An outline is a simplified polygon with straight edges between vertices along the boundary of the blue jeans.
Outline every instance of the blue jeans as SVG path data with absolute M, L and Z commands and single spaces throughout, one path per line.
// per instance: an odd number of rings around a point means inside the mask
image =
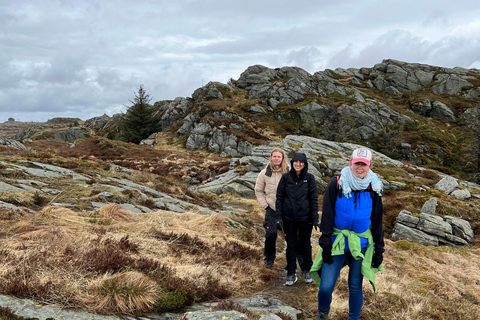
M 323 263 L 321 271 L 321 279 L 318 294 L 318 310 L 322 312 L 327 312 L 330 310 L 330 306 L 332 299 L 332 294 L 341 269 L 344 265 L 346 259 L 348 258 L 349 272 L 348 276 L 349 298 L 349 320 L 358 320 L 360 317 L 361 311 L 363 304 L 363 292 L 362 288 L 363 276 L 361 272 L 361 266 L 363 259 L 356 260 L 351 256 L 350 252 L 345 252 L 345 255 L 337 255 L 333 256 L 333 263 L 329 264 Z M 366 248 L 362 248 L 362 253 L 365 253 Z

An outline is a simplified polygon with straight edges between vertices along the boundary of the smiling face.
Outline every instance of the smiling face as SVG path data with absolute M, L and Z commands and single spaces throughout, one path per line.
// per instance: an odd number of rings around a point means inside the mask
M 293 167 L 297 174 L 298 175 L 300 174 L 302 170 L 305 166 L 305 163 L 301 161 L 297 161 L 299 160 L 293 162 Z
M 275 169 L 277 169 L 281 166 L 283 159 L 283 154 L 280 152 L 273 152 L 271 155 L 270 160 L 273 165 L 274 165 Z
M 349 165 L 355 177 L 362 179 L 365 177 L 370 170 L 370 166 L 365 163 L 361 162 L 359 162 L 353 163 L 351 161 Z

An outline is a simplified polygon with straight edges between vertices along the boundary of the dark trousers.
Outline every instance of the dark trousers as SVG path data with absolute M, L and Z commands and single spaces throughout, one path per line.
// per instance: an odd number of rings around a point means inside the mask
M 300 256 L 303 261 L 299 263 L 302 271 L 309 271 L 313 265 L 312 256 L 311 235 L 313 226 L 310 221 L 299 221 L 297 222 L 284 219 L 283 222 L 287 245 L 286 253 L 287 265 L 285 269 L 288 275 L 295 274 L 296 270 L 296 265 L 297 255 Z
M 276 257 L 276 241 L 277 237 L 276 218 L 276 212 L 272 208 L 268 207 L 266 209 L 265 220 L 263 225 L 266 231 L 265 236 L 265 244 L 264 251 L 265 261 L 269 261 L 273 262 Z

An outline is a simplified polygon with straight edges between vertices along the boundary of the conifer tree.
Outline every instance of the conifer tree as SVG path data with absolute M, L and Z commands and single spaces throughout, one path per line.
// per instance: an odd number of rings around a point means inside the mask
M 149 103 L 152 99 L 149 94 L 148 95 L 141 84 L 138 90 L 135 94 L 135 98 L 133 100 L 129 100 L 133 105 L 128 108 L 119 126 L 120 131 L 119 135 L 119 139 L 126 142 L 131 142 L 137 144 L 150 135 L 160 130 L 158 117 L 155 116 L 155 109 Z

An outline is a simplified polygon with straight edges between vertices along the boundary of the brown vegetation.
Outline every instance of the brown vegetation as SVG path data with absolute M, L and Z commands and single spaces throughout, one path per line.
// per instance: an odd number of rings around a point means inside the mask
M 0 233 L 2 240 L 0 246 L 1 259 L 0 268 L 1 293 L 22 298 L 32 298 L 45 303 L 55 303 L 72 308 L 80 308 L 103 313 L 134 314 L 164 308 L 158 299 L 165 299 L 166 294 L 176 292 L 176 298 L 183 301 L 177 308 L 199 301 L 228 298 L 235 294 L 260 290 L 272 280 L 252 279 L 251 274 L 262 274 L 261 255 L 258 242 L 250 243 L 226 237 L 229 233 L 227 226 L 221 222 L 225 217 L 212 217 L 192 213 L 180 214 L 161 212 L 149 214 L 133 214 L 110 206 L 101 211 L 99 215 L 103 220 L 91 218 L 88 212 L 77 213 L 65 208 L 49 206 L 37 213 L 18 216 L 2 209 Z M 174 303 L 167 299 L 164 304 Z

